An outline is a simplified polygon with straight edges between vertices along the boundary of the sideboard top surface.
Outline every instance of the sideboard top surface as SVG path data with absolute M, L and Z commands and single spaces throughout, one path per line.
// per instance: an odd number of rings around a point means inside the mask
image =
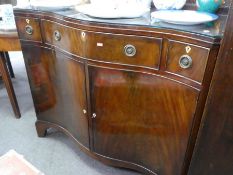
M 138 18 L 126 19 L 104 19 L 91 17 L 83 14 L 73 9 L 68 9 L 52 11 L 51 10 L 41 9 L 40 10 L 32 8 L 27 8 L 29 9 L 15 9 L 15 13 L 23 13 L 25 12 L 34 14 L 35 12 L 42 14 L 58 15 L 63 17 L 65 19 L 73 19 L 78 20 L 81 22 L 88 22 L 93 23 L 93 22 L 100 25 L 104 25 L 116 27 L 120 26 L 135 27 L 143 27 L 148 29 L 157 30 L 155 29 L 164 30 L 169 30 L 177 32 L 182 32 L 184 33 L 197 35 L 203 37 L 211 38 L 215 40 L 221 40 L 224 34 L 227 15 L 219 15 L 219 18 L 215 22 L 197 25 L 186 26 L 184 25 L 178 25 L 170 24 L 163 22 L 157 22 L 153 19 L 151 17 L 150 13 L 148 13 L 143 16 Z

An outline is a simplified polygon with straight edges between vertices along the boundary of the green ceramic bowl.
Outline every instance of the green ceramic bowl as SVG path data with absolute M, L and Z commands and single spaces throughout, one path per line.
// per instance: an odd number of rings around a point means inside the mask
M 222 0 L 196 0 L 197 5 L 198 7 L 198 11 L 202 11 L 212 13 L 214 13 L 218 10 L 222 3 Z

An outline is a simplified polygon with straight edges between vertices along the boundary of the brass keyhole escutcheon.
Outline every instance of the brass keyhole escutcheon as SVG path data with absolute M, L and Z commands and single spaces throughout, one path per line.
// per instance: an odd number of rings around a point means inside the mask
M 82 39 L 83 38 L 85 38 L 86 34 L 85 32 L 81 32 Z
M 191 52 L 190 51 L 193 49 L 189 46 L 186 46 L 185 50 L 186 48 L 186 52 L 187 54 Z
M 26 23 L 29 24 L 30 22 L 30 20 L 28 19 L 26 19 Z

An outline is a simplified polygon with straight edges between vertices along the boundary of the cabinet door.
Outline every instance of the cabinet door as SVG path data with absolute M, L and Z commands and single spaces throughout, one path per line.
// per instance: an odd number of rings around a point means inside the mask
M 77 139 L 80 143 L 86 147 L 90 147 L 89 146 L 88 120 L 86 114 L 84 114 L 83 110 L 87 110 L 86 98 L 85 75 L 85 70 L 84 63 L 72 60 L 60 52 L 46 49 L 38 47 L 23 46 L 25 62 L 28 74 L 31 89 L 38 120 L 47 121 L 58 125 L 64 128 Z
M 180 175 L 182 170 L 183 163 L 187 146 L 197 101 L 200 92 L 185 85 L 169 79 L 155 75 L 131 71 L 106 68 L 101 67 L 89 66 L 90 93 L 93 117 L 92 116 L 93 146 L 94 152 L 107 157 L 121 161 L 129 165 L 136 164 L 159 174 L 160 175 Z

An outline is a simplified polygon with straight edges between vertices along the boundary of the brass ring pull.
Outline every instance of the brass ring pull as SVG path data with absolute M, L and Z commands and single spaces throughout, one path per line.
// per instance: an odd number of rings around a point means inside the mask
M 179 64 L 181 68 L 186 69 L 190 68 L 192 66 L 192 62 L 193 62 L 191 57 L 188 55 L 185 55 L 181 56 L 179 60 Z
M 25 28 L 25 30 L 28 35 L 32 35 L 33 34 L 33 30 L 32 26 L 28 25 L 26 25 Z
M 131 45 L 132 44 L 127 44 L 124 48 L 124 52 L 126 56 L 131 57 L 135 56 L 136 54 L 136 50 L 135 46 Z
M 61 35 L 59 31 L 57 30 L 55 30 L 54 33 L 54 38 L 56 41 L 60 41 L 61 39 Z

